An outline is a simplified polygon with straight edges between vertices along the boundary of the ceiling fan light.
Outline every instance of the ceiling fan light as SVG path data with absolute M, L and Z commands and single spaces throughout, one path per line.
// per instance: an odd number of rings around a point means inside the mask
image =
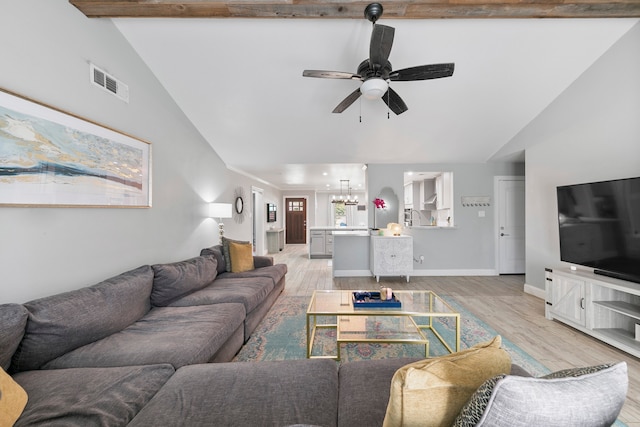
M 368 99 L 377 99 L 381 98 L 383 94 L 387 91 L 388 87 L 388 83 L 384 79 L 380 78 L 372 78 L 363 82 L 361 86 L 360 90 L 363 96 Z

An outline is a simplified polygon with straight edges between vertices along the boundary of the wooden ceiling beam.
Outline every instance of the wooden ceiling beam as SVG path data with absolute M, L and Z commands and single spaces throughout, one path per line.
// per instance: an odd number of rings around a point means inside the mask
M 190 0 L 186 1 L 160 0 L 68 0 L 88 17 L 154 17 L 177 18 L 320 18 L 343 19 L 364 19 L 364 8 L 372 1 L 294 0 L 254 0 L 238 1 Z M 382 2 L 384 9 L 384 18 L 400 19 L 513 18 L 519 19 L 532 18 L 609 18 L 640 17 L 640 0 L 395 0 Z

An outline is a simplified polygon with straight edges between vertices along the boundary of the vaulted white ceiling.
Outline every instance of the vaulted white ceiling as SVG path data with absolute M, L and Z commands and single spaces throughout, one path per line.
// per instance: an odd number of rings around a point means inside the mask
M 391 83 L 410 109 L 396 117 L 381 100 L 358 100 L 342 114 L 331 114 L 332 109 L 359 85 L 359 81 L 303 78 L 304 68 L 356 72 L 358 64 L 367 57 L 372 24 L 365 20 L 301 19 L 116 19 L 112 20 L 200 132 L 230 168 L 258 178 L 282 189 L 326 189 L 326 184 L 339 188 L 339 179 L 350 179 L 354 188 L 363 181 L 362 163 L 449 163 L 488 161 L 639 20 L 637 19 L 393 20 L 382 18 L 379 22 L 396 28 L 390 59 L 394 69 L 432 63 L 455 62 L 455 75 L 446 79 Z

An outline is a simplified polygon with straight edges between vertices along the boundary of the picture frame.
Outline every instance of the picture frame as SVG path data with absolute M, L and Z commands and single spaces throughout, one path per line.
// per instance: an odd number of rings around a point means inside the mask
M 31 207 L 85 207 L 150 208 L 152 199 L 151 148 L 150 143 L 83 118 L 0 88 L 0 206 Z
M 276 222 L 277 211 L 277 207 L 276 204 L 271 203 L 267 203 L 267 222 Z

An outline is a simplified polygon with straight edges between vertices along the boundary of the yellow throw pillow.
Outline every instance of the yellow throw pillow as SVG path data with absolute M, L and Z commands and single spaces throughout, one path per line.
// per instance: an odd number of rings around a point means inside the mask
M 252 245 L 249 243 L 241 243 L 229 242 L 229 249 L 231 265 L 231 272 L 235 273 L 248 271 L 254 269 L 254 265 L 252 249 Z
M 397 370 L 391 382 L 390 397 L 384 421 L 383 427 L 430 427 L 451 426 L 461 409 L 480 385 L 493 376 L 501 374 L 508 374 L 511 369 L 511 357 L 501 346 L 501 336 L 496 336 L 492 341 L 479 344 L 466 350 L 440 357 L 427 359 L 409 364 Z
M 13 426 L 22 413 L 26 405 L 28 399 L 27 394 L 23 388 L 18 384 L 0 367 L 0 427 L 9 426 Z

